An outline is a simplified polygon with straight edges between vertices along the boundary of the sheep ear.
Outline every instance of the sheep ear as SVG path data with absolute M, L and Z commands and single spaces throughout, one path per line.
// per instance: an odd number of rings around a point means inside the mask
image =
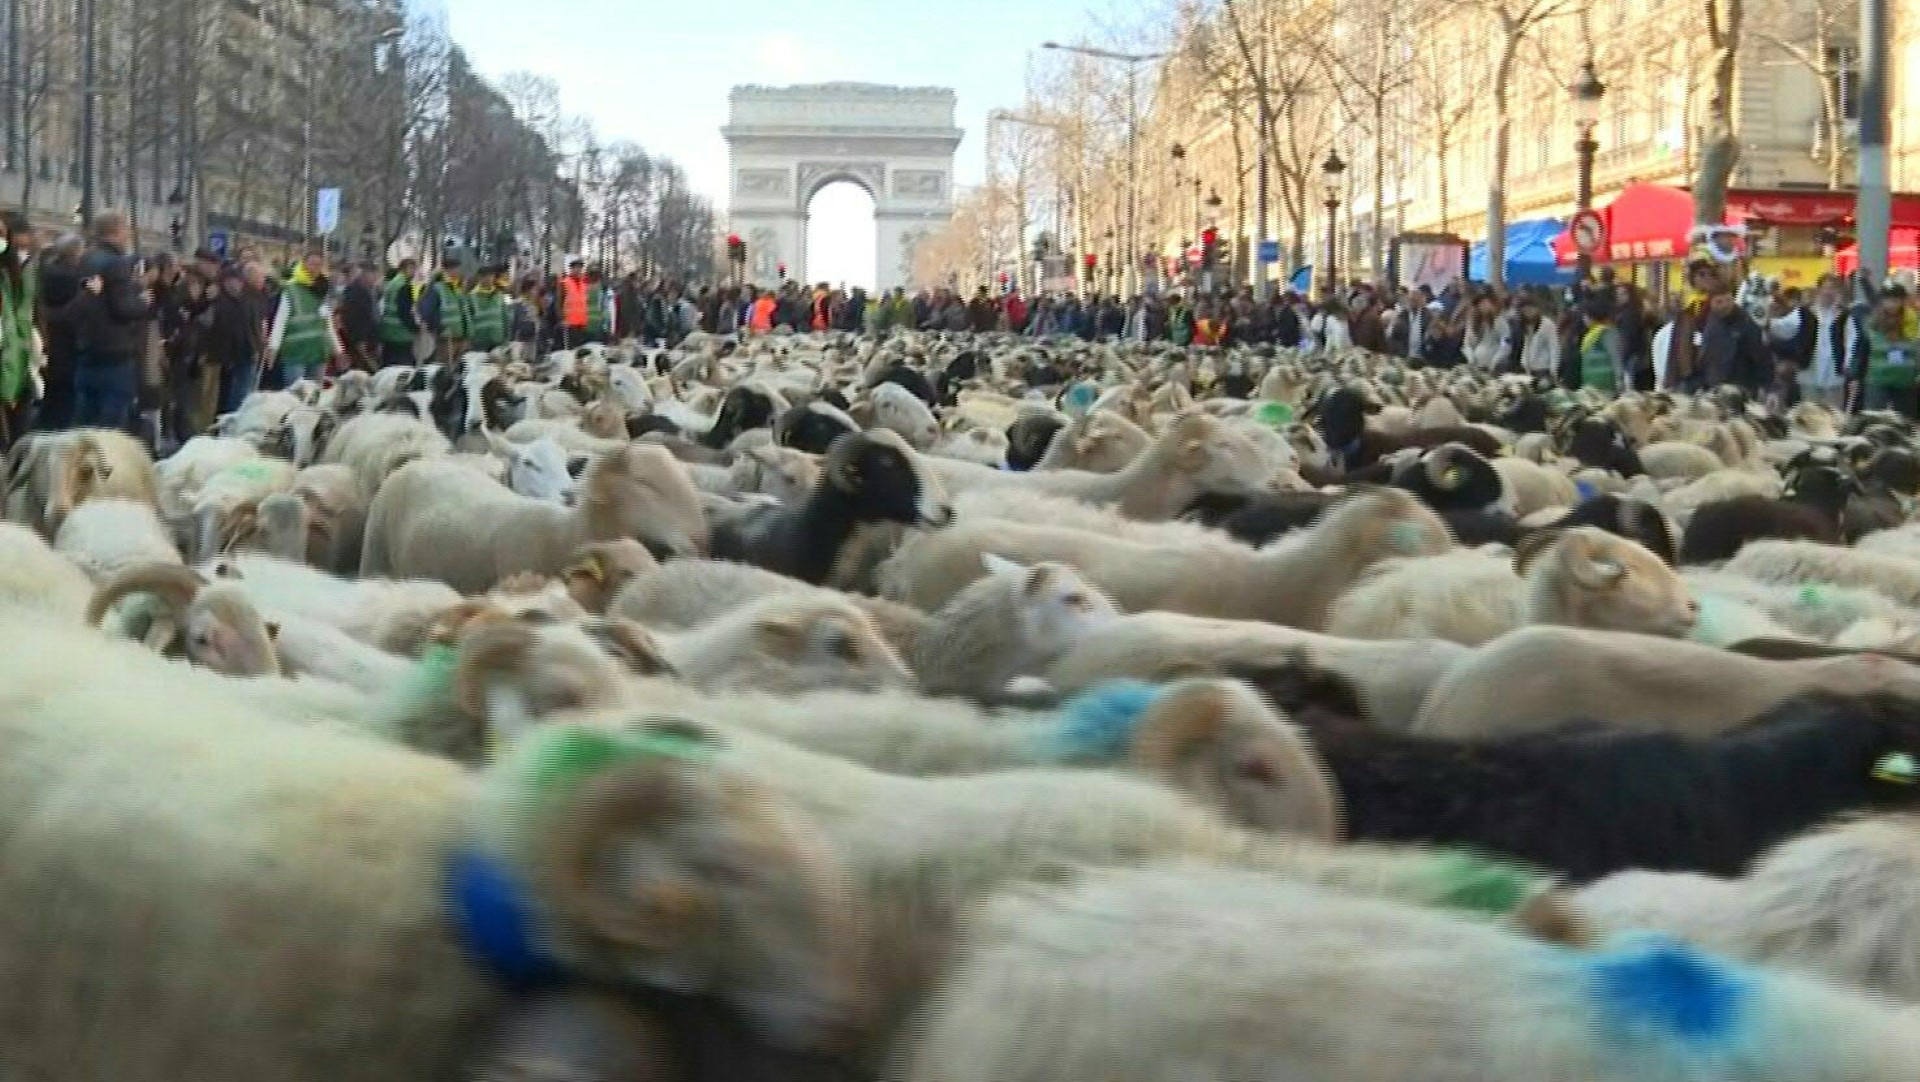
M 775 655 L 789 659 L 797 658 L 806 647 L 810 627 L 808 621 L 794 616 L 769 616 L 758 620 L 754 626 L 757 634 Z
M 1144 772 L 1157 774 L 1175 770 L 1207 745 L 1220 738 L 1227 720 L 1230 704 L 1223 689 L 1214 684 L 1197 683 L 1168 691 L 1148 709 L 1148 716 L 1142 719 L 1134 737 L 1133 760 Z
M 464 637 L 457 656 L 452 684 L 455 703 L 464 714 L 473 719 L 490 719 L 492 692 L 507 676 L 525 667 L 535 642 L 535 634 L 529 626 L 513 621 L 488 623 L 473 630 Z
M 1526 535 L 1518 541 L 1514 554 L 1514 570 L 1516 575 L 1524 578 L 1537 558 L 1553 546 L 1563 535 L 1563 531 L 1551 529 L 1542 529 Z
M 424 637 L 424 642 L 428 644 L 453 645 L 459 642 L 470 627 L 478 623 L 510 620 L 506 613 L 496 605 L 484 599 L 471 599 L 456 604 L 443 611 L 427 628 Z
M 991 552 L 982 552 L 982 562 L 987 572 L 992 576 L 1017 581 L 1022 580 L 1028 572 L 1028 566 Z
M 517 457 L 517 446 L 500 434 L 489 428 L 482 428 L 482 434 L 491 452 L 501 457 L 511 460 Z
M 1209 459 L 1209 452 L 1204 440 L 1195 438 L 1183 441 L 1179 447 L 1176 457 L 1176 465 L 1185 472 L 1194 472 L 1204 467 Z
M 1589 589 L 1605 589 L 1615 587 L 1625 576 L 1625 568 L 1618 560 L 1599 556 L 1593 543 L 1589 538 L 1577 532 L 1570 532 L 1561 540 L 1561 550 L 1569 572 L 1575 582 Z

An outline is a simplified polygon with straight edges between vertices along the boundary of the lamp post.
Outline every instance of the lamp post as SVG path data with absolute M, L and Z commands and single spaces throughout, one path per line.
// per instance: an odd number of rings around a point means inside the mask
M 1329 289 L 1337 289 L 1338 275 L 1338 227 L 1337 212 L 1340 205 L 1340 188 L 1341 178 L 1346 169 L 1346 164 L 1339 156 L 1336 150 L 1331 150 L 1321 168 L 1325 184 L 1324 203 L 1327 213 L 1326 281 Z
M 76 215 L 82 228 L 91 223 L 96 208 L 97 104 L 97 22 L 95 0 L 79 0 L 78 8 L 81 60 L 81 145 L 80 149 L 81 193 Z
M 1580 134 L 1575 146 L 1577 157 L 1577 179 L 1576 202 L 1578 211 L 1591 210 L 1593 173 L 1597 148 L 1594 131 L 1598 121 L 1600 104 L 1606 93 L 1606 88 L 1597 77 L 1593 62 L 1590 58 L 1583 62 L 1579 74 L 1571 88 L 1575 120 Z M 1582 250 L 1577 257 L 1578 279 L 1584 283 L 1591 271 L 1591 256 Z
M 1123 281 L 1123 286 L 1132 284 L 1137 292 L 1138 268 L 1138 111 L 1137 73 L 1140 63 L 1161 59 L 1168 55 L 1164 52 L 1148 53 L 1123 53 L 1087 47 L 1065 45 L 1051 41 L 1042 43 L 1044 49 L 1069 52 L 1097 59 L 1120 62 L 1127 66 L 1127 104 L 1128 212 L 1124 245 L 1129 254 L 1127 275 L 1132 278 L 1132 282 Z
M 183 212 L 186 202 L 185 192 L 177 185 L 167 197 L 166 204 L 170 209 L 169 233 L 172 250 L 176 253 L 184 252 L 185 223 L 183 217 Z

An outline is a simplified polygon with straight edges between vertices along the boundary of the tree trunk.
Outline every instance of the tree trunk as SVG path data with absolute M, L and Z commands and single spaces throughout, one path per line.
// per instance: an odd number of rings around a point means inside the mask
M 1439 232 L 1444 233 L 1450 232 L 1450 194 L 1448 161 L 1450 152 L 1450 141 L 1447 136 L 1443 135 L 1437 139 L 1435 149 L 1438 165 L 1437 192 L 1441 223 Z
M 1727 189 L 1740 155 L 1735 120 L 1738 52 L 1744 8 L 1743 0 L 1706 0 L 1709 38 L 1711 45 L 1709 99 L 1704 121 L 1698 173 L 1692 190 L 1696 224 L 1718 225 L 1724 222 Z
M 1524 27 L 1510 20 L 1503 19 L 1501 52 L 1493 86 L 1495 117 L 1492 167 L 1490 173 L 1486 221 L 1486 250 L 1488 283 L 1495 289 L 1504 289 L 1505 229 L 1505 191 L 1511 142 L 1510 80 Z
M 1385 99 L 1382 94 L 1374 94 L 1374 140 L 1371 251 L 1368 265 L 1377 278 L 1383 272 L 1385 264 L 1384 199 L 1384 183 L 1386 174 Z

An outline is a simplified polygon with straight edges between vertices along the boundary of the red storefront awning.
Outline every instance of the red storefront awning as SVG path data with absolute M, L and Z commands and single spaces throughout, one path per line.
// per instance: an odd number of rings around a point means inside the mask
M 1897 268 L 1920 269 L 1920 230 L 1897 227 L 1890 231 L 1889 261 L 1891 269 Z M 1836 251 L 1834 260 L 1836 272 L 1850 275 L 1858 266 L 1859 260 L 1857 243 Z
M 1598 211 L 1606 227 L 1606 242 L 1594 258 L 1596 263 L 1684 259 L 1688 249 L 1687 238 L 1693 224 L 1693 203 L 1689 193 L 1681 189 L 1649 184 L 1629 185 L 1606 207 Z M 1553 242 L 1557 265 L 1574 266 L 1578 254 L 1569 233 L 1563 232 Z
M 1772 225 L 1845 227 L 1852 225 L 1858 198 L 1854 192 L 1823 192 L 1734 189 L 1729 191 L 1727 199 L 1728 218 L 1732 221 L 1750 221 Z M 1897 229 L 1920 229 L 1920 193 L 1895 193 L 1892 197 L 1892 226 Z

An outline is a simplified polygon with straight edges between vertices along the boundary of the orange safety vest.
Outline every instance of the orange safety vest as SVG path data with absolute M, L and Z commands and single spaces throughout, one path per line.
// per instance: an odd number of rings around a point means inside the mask
M 823 294 L 816 297 L 813 306 L 812 329 L 816 331 L 825 331 L 830 329 L 830 295 Z
M 766 333 L 772 331 L 776 302 L 772 294 L 764 294 L 752 304 L 749 322 L 750 329 L 756 333 Z
M 585 329 L 589 321 L 588 283 L 584 277 L 568 275 L 561 280 L 562 308 L 562 320 L 566 327 L 576 329 Z

